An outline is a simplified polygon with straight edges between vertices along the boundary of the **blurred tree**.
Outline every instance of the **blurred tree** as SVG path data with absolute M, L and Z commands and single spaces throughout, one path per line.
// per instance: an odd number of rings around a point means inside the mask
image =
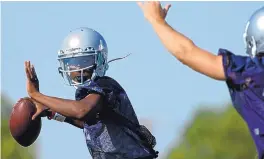
M 25 148 L 19 145 L 13 138 L 10 133 L 9 128 L 9 117 L 12 107 L 12 105 L 8 98 L 2 94 L 1 95 L 1 159 L 34 159 L 36 158 L 35 149 L 35 145 L 37 144 L 33 144 L 32 146 Z
M 180 144 L 173 148 L 170 152 L 167 158 L 172 159 L 255 159 L 257 154 L 256 149 L 247 127 L 243 120 L 236 111 L 230 104 L 223 112 L 216 111 L 212 111 L 207 109 L 202 109 L 197 112 L 191 124 L 187 127 L 180 143 Z

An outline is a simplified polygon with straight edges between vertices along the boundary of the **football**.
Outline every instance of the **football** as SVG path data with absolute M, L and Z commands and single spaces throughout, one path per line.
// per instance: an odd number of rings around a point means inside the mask
M 39 117 L 32 121 L 32 117 L 36 111 L 36 107 L 34 103 L 30 100 L 31 99 L 27 97 L 19 100 L 14 106 L 11 113 L 9 123 L 10 132 L 14 139 L 22 146 L 27 147 L 34 143 L 35 141 L 38 137 L 40 133 L 41 129 L 41 117 Z

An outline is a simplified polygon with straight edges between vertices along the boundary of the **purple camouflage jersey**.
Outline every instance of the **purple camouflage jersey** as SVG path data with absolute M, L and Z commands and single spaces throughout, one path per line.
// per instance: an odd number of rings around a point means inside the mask
M 89 118 L 84 122 L 84 129 L 83 129 L 87 145 L 88 148 L 93 159 L 128 159 L 143 158 L 151 156 L 147 149 L 134 139 L 139 137 L 128 129 L 122 126 L 116 124 L 110 117 L 103 120 L 95 116 L 100 116 L 100 111 L 97 113 L 92 113 L 97 115 L 87 117 Z M 104 76 L 97 79 L 93 81 L 89 85 L 80 87 L 76 90 L 76 94 L 75 96 L 76 100 L 80 100 L 87 96 L 88 94 L 92 93 L 96 93 L 102 95 L 104 102 L 102 109 L 105 107 L 112 107 L 116 111 L 123 115 L 127 118 L 136 123 L 139 123 L 135 113 L 128 97 L 124 89 L 119 85 L 117 81 L 109 77 Z
M 260 57 L 256 60 L 260 62 L 253 61 L 253 59 L 249 57 L 243 56 L 235 55 L 227 50 L 221 49 L 219 51 L 219 55 L 222 55 L 225 74 L 226 78 L 226 82 L 228 86 L 232 101 L 233 105 L 248 125 L 249 130 L 257 148 L 259 159 L 263 158 L 264 152 L 264 84 L 264 72 L 263 61 L 264 57 Z

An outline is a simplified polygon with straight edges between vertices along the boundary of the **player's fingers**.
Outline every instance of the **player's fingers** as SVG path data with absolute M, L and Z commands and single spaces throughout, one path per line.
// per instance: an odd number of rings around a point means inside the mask
M 29 60 L 28 63 L 28 70 L 30 74 L 31 78 L 32 77 L 31 64 Z
M 43 110 L 41 109 L 40 109 L 38 110 L 37 111 L 32 117 L 32 120 L 34 120 L 39 117 L 44 117 L 48 116 L 48 111 L 47 113 L 48 109 Z M 35 105 L 36 105 L 36 104 L 35 103 Z
M 28 70 L 27 65 L 28 67 L 28 62 L 26 60 L 25 65 L 25 72 L 28 80 L 32 79 L 31 78 L 29 73 Z
M 26 61 L 26 66 L 25 66 L 28 74 L 30 77 L 31 78 L 30 74 L 29 65 L 29 61 Z
M 38 115 L 34 114 L 32 117 L 32 120 L 35 120 Z
M 39 111 L 38 111 L 32 116 L 32 120 L 34 120 L 39 116 L 41 112 Z
M 165 13 L 167 13 L 169 10 L 171 6 L 171 4 L 167 4 L 164 9 L 165 9 Z
M 46 110 L 42 111 L 39 115 L 40 117 L 44 117 L 48 116 L 48 110 Z
M 29 70 L 30 65 L 30 61 L 27 61 L 27 69 Z
M 143 2 L 138 1 L 137 3 L 140 8 L 144 7 L 143 6 Z
M 29 74 L 30 78 L 31 81 L 35 79 L 34 78 L 31 67 L 30 61 L 28 61 L 27 66 L 27 70 Z
M 153 3 L 157 5 L 161 5 L 159 1 L 153 1 L 150 3 Z
M 31 65 L 32 74 L 34 79 L 37 80 L 38 80 L 38 79 L 34 66 L 35 65 Z

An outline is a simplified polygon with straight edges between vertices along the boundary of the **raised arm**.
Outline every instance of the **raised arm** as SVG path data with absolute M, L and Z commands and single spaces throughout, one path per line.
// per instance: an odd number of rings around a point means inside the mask
M 138 4 L 142 10 L 146 18 L 150 23 L 163 44 L 168 51 L 180 61 L 194 70 L 214 79 L 221 80 L 225 80 L 225 76 L 222 61 L 222 56 L 218 56 L 214 54 L 202 49 L 195 45 L 193 41 L 182 34 L 173 29 L 165 20 L 165 18 L 170 7 L 168 4 L 165 8 L 162 8 L 160 3 L 156 1 L 151 2 L 138 2 Z

